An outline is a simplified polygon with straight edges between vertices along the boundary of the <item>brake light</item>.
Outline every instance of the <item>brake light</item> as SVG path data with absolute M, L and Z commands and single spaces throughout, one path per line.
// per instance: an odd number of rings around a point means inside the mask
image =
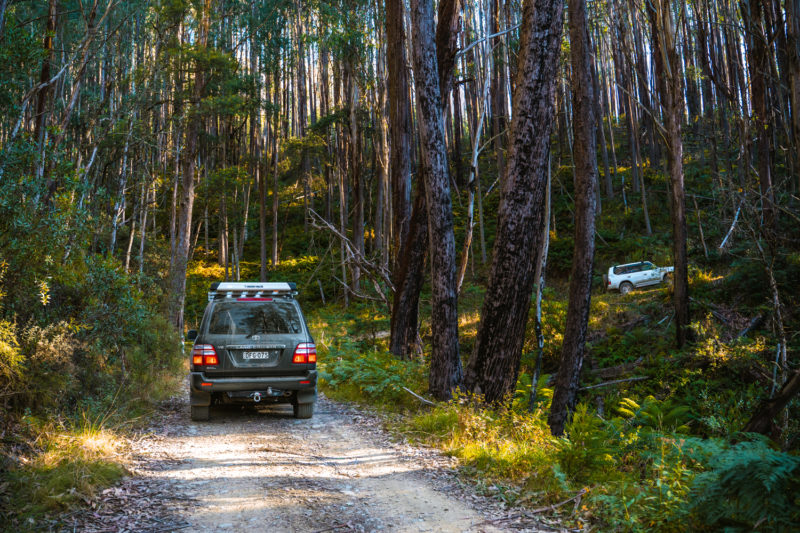
M 216 366 L 218 363 L 218 357 L 214 348 L 213 345 L 203 344 L 193 346 L 192 355 L 192 361 L 194 366 Z
M 238 300 L 236 301 L 244 301 L 248 302 L 253 301 L 273 301 L 273 299 L 271 298 L 259 297 L 241 297 L 236 299 Z
M 314 343 L 299 343 L 294 352 L 293 359 L 293 363 L 298 364 L 316 363 L 316 348 Z

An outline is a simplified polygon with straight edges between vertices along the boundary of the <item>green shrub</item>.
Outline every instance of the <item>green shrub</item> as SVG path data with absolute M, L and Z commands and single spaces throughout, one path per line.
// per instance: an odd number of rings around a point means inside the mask
M 800 457 L 780 452 L 771 448 L 767 440 L 759 437 L 752 441 L 741 442 L 728 448 L 717 449 L 707 455 L 707 471 L 696 476 L 691 491 L 689 509 L 699 523 L 714 529 L 724 528 L 729 531 L 746 531 L 781 532 L 795 531 L 800 521 Z
M 589 412 L 586 404 L 579 404 L 566 428 L 567 438 L 560 439 L 558 458 L 562 470 L 572 479 L 580 483 L 594 480 L 602 475 L 605 470 L 614 466 L 613 449 L 610 444 L 610 434 L 606 431 L 602 419 Z
M 7 321 L 0 320 L 0 395 L 5 396 L 15 390 L 19 390 L 19 384 L 23 376 L 23 369 L 24 357 L 20 351 L 13 324 Z

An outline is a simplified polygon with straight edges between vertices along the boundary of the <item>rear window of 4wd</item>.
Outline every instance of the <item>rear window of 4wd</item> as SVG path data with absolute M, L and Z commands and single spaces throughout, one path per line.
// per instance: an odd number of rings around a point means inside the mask
M 250 336 L 262 334 L 296 334 L 302 331 L 301 323 L 298 312 L 291 302 L 271 301 L 269 302 L 221 302 L 215 306 L 209 323 L 208 334 L 223 335 Z

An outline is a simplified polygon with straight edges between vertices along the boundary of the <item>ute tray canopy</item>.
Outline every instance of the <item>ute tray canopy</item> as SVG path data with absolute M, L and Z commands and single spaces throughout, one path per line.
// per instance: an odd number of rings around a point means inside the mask
M 208 300 L 212 301 L 216 299 L 252 297 L 255 298 L 276 296 L 293 298 L 298 293 L 295 282 L 215 282 L 210 285 L 208 296 Z

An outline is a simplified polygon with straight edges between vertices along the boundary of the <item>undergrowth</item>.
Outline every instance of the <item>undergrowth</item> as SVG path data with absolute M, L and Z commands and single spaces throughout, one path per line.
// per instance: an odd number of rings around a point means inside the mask
M 593 300 L 592 330 L 602 332 L 591 343 L 593 355 L 604 366 L 642 360 L 641 373 L 650 379 L 600 390 L 605 394 L 586 397 L 577 407 L 564 437 L 552 437 L 546 422 L 551 394 L 547 373 L 540 378 L 535 409 L 527 411 L 533 353 L 524 354 L 518 390 L 506 407 L 487 407 L 479 399 L 460 393 L 450 402 L 427 406 L 406 390 L 425 393 L 427 366 L 418 360 L 402 361 L 388 352 L 387 319 L 371 305 L 357 304 L 346 310 L 328 305 L 309 314 L 319 350 L 320 388 L 332 398 L 375 406 L 391 414 L 389 428 L 411 442 L 436 447 L 460 460 L 461 472 L 475 483 L 477 489 L 515 505 L 547 509 L 573 527 L 593 527 L 603 531 L 791 531 L 800 517 L 800 457 L 779 451 L 767 439 L 735 432 L 758 399 L 757 387 L 738 399 L 730 395 L 748 389 L 743 382 L 731 387 L 731 379 L 753 364 L 764 342 L 760 338 L 711 343 L 701 340 L 719 335 L 718 331 L 700 331 L 710 324 L 696 326 L 703 336 L 691 353 L 669 351 L 669 332 L 659 325 L 665 304 L 653 304 L 666 289 L 631 294 L 622 301 L 604 294 Z M 548 290 L 546 327 L 558 332 L 563 300 L 557 288 Z M 462 354 L 476 333 L 475 311 L 461 312 Z M 606 415 L 599 417 L 593 404 L 602 397 Z M 545 367 L 557 354 L 552 346 L 545 354 Z
M 118 480 L 127 473 L 124 441 L 107 419 L 90 419 L 87 414 L 79 421 L 68 419 L 47 419 L 26 415 L 21 420 L 17 431 L 28 439 L 16 446 L 18 466 L 9 471 L 7 476 L 5 504 L 14 511 L 14 520 L 5 523 L 10 528 L 13 522 L 17 530 L 35 530 L 41 528 L 43 518 L 50 513 L 73 509 L 79 505 L 89 504 L 98 492 Z

